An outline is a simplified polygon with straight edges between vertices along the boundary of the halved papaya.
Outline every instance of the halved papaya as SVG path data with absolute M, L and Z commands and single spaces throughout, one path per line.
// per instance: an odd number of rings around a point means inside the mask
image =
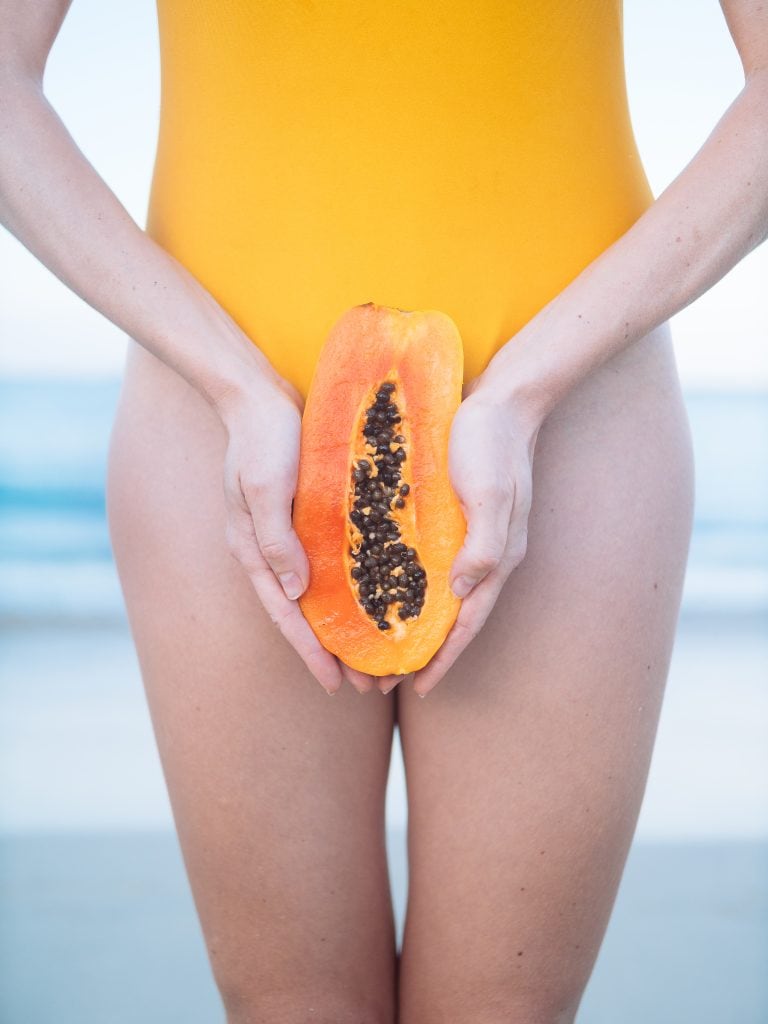
M 463 351 L 458 328 L 447 314 L 437 310 L 403 310 L 370 302 L 349 308 L 335 323 L 320 353 L 303 412 L 299 474 L 292 521 L 309 559 L 310 581 L 299 601 L 301 610 L 323 646 L 353 668 L 379 676 L 422 669 L 441 646 L 461 607 L 448 582 L 451 565 L 464 539 L 466 522 L 448 475 L 448 444 L 452 419 L 462 399 Z

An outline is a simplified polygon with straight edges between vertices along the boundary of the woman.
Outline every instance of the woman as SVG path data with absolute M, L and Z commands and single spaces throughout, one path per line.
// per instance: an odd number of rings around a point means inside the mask
M 723 0 L 724 15 L 744 65 L 745 85 L 694 158 L 654 202 L 634 145 L 624 94 L 620 0 L 549 4 L 336 0 L 159 4 L 163 86 L 161 127 L 146 233 L 137 226 L 77 148 L 43 95 L 44 62 L 70 3 L 4 0 L 1 21 L 5 142 L 0 163 L 3 223 L 66 284 L 131 336 L 108 465 L 108 512 L 113 545 L 184 860 L 228 1022 L 572 1022 L 598 953 L 640 809 L 674 639 L 692 522 L 693 472 L 690 438 L 667 320 L 714 284 L 765 237 L 768 224 L 768 9 L 753 0 Z M 433 660 L 412 678 L 373 679 L 340 663 L 316 641 L 295 600 L 308 583 L 308 563 L 290 523 L 302 406 L 317 353 L 332 324 L 349 306 L 369 301 L 405 308 L 439 308 L 453 316 L 464 339 L 468 383 L 450 435 L 451 474 L 469 525 L 451 583 L 463 601 L 457 623 Z M 394 724 L 402 738 L 409 795 L 409 902 L 402 953 L 396 948 L 384 842 L 384 802 Z M 358 702 L 352 690 L 390 695 Z M 314 681 L 340 699 L 327 703 Z

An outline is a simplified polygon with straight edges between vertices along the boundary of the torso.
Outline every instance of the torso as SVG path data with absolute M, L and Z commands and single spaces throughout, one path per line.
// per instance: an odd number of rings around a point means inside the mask
M 441 308 L 456 321 L 464 342 L 467 380 L 477 375 L 497 349 L 635 220 L 654 201 L 633 138 L 625 92 L 621 0 L 389 0 L 386 4 L 365 0 L 158 0 L 162 71 L 161 124 L 147 222 L 148 233 L 191 270 L 284 375 L 306 394 L 317 354 L 333 322 L 351 305 L 371 301 L 409 309 Z

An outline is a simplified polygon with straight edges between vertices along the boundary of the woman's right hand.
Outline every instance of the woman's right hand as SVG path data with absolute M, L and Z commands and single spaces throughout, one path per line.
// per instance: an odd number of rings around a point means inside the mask
M 224 466 L 224 488 L 227 511 L 226 539 L 230 550 L 245 569 L 266 611 L 326 691 L 334 695 L 346 676 L 359 692 L 368 692 L 375 686 L 373 677 L 345 666 L 321 645 L 302 613 L 297 599 L 309 583 L 309 561 L 291 522 L 293 499 L 297 483 L 303 401 L 297 389 L 280 377 L 273 381 L 262 378 L 249 389 L 227 394 L 216 405 L 229 437 Z

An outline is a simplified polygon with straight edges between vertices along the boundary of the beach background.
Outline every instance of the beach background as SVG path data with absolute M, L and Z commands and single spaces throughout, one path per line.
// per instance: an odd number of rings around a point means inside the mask
M 125 336 L 58 281 L 6 231 L 0 231 L 0 977 L 0 1024 L 166 1024 L 173 1021 L 202 1024 L 223 1020 L 189 893 L 110 549 L 104 510 L 104 478 L 109 431 L 120 385 Z M 764 245 L 671 323 L 696 456 L 696 516 L 680 621 L 648 787 L 616 907 L 579 1015 L 579 1024 L 680 1024 L 766 1024 L 768 1020 L 768 529 L 768 317 L 764 299 L 768 252 Z M 51 54 L 45 92 L 78 143 L 139 224 L 143 225 L 157 129 L 159 72 L 154 5 L 148 0 L 78 0 L 68 15 Z M 742 86 L 741 67 L 717 2 L 629 0 L 624 4 L 627 81 L 635 134 L 655 195 L 685 166 Z M 387 843 L 399 939 L 407 894 L 405 780 L 396 736 L 387 799 Z

